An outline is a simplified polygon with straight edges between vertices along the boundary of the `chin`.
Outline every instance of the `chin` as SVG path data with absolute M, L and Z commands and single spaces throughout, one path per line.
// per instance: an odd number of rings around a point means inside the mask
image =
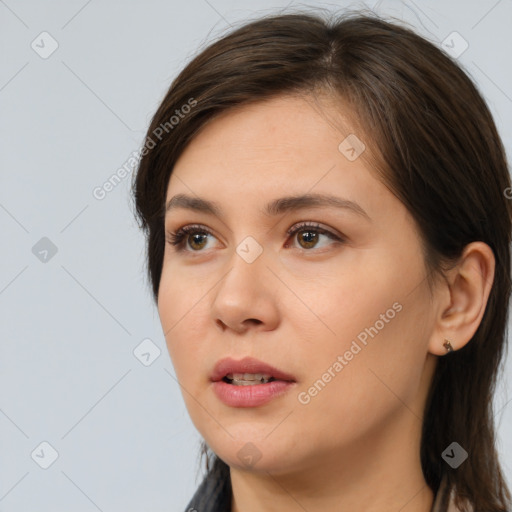
M 214 443 L 209 445 L 216 454 L 227 464 L 232 468 L 242 471 L 258 472 L 275 474 L 288 472 L 292 468 L 296 468 L 297 464 L 296 458 L 298 454 L 276 438 L 271 443 L 270 439 L 258 441 L 248 436 L 243 436 L 234 436 L 235 440 L 231 439 L 225 443 Z

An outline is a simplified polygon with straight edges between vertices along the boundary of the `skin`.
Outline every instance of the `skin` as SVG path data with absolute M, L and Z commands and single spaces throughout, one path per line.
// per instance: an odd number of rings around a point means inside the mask
M 191 420 L 213 451 L 230 466 L 234 512 L 302 511 L 430 512 L 434 497 L 423 476 L 419 457 L 421 426 L 425 401 L 437 360 L 446 353 L 443 342 L 447 337 L 458 350 L 470 340 L 483 316 L 495 272 L 492 250 L 480 241 L 467 246 L 457 267 L 429 294 L 419 234 L 413 218 L 401 202 L 382 184 L 362 157 L 349 161 L 337 147 L 352 130 L 330 121 L 324 111 L 306 97 L 284 96 L 225 112 L 204 127 L 178 159 L 168 185 L 167 201 L 179 192 L 215 201 L 222 207 L 223 218 L 184 209 L 171 210 L 165 220 L 166 233 L 196 222 L 205 226 L 214 234 L 201 237 L 186 236 L 182 252 L 166 243 L 157 307 L 170 354 Z M 217 360 L 229 356 L 239 360 L 249 354 L 295 376 L 295 389 L 258 408 L 228 407 L 212 391 L 210 375 Z M 333 194 L 357 202 L 371 218 L 330 207 L 302 210 L 269 217 L 260 211 L 270 199 L 309 192 Z M 299 403 L 298 394 L 309 389 L 365 329 L 374 325 L 396 302 L 403 307 L 365 345 L 308 404 Z M 301 231 L 290 237 L 285 231 L 302 221 L 314 222 L 345 239 L 341 244 L 319 233 L 315 246 Z M 235 249 L 248 236 L 252 236 L 264 251 L 250 264 Z M 250 441 L 261 456 L 251 467 L 238 458 L 237 452 Z M 367 157 L 372 146 L 367 140 Z

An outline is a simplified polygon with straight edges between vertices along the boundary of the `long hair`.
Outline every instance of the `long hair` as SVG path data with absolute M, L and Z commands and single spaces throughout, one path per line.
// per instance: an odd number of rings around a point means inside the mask
M 442 478 L 447 478 L 447 490 L 455 493 L 457 506 L 469 501 L 475 511 L 502 512 L 510 509 L 511 494 L 505 482 L 495 447 L 496 438 L 492 400 L 506 345 L 507 314 L 511 289 L 510 253 L 512 209 L 505 192 L 511 189 L 505 151 L 489 109 L 471 78 L 455 61 L 435 45 L 400 23 L 387 21 L 370 12 L 347 12 L 326 16 L 320 13 L 283 13 L 265 16 L 236 28 L 200 51 L 174 80 L 150 123 L 142 156 L 132 184 L 135 213 L 147 239 L 147 273 L 157 302 L 164 250 L 164 209 L 167 187 L 175 162 L 198 131 L 218 114 L 240 105 L 288 94 L 314 94 L 321 92 L 350 107 L 351 118 L 372 148 L 372 168 L 414 217 L 421 236 L 429 284 L 433 284 L 460 256 L 465 246 L 473 241 L 483 241 L 491 247 L 496 261 L 494 281 L 483 318 L 472 339 L 461 349 L 439 358 L 422 419 L 421 464 L 426 483 L 437 493 Z M 469 459 L 455 470 L 448 466 L 440 455 L 455 440 L 469 453 Z M 209 449 L 203 441 L 202 450 L 207 456 L 207 471 L 215 471 L 223 478 L 229 478 L 229 467 L 213 453 L 213 466 L 209 462 Z

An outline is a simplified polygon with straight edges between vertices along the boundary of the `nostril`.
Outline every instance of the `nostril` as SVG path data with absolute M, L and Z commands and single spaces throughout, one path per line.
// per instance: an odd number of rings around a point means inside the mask
M 220 318 L 215 321 L 217 325 L 218 325 L 222 332 L 226 331 L 227 329 L 231 329 L 236 332 L 241 334 L 246 331 L 250 324 L 257 325 L 263 324 L 262 320 L 252 318 L 244 320 L 241 324 L 234 324 L 230 326 L 224 322 Z
M 244 322 L 247 322 L 254 323 L 258 325 L 262 323 L 263 322 L 257 319 L 249 319 Z

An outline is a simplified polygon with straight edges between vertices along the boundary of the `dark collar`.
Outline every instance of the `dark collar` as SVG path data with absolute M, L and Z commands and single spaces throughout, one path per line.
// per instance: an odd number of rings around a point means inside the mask
M 232 491 L 229 471 L 229 467 L 217 458 L 211 471 L 205 477 L 186 508 L 185 512 L 231 512 Z

